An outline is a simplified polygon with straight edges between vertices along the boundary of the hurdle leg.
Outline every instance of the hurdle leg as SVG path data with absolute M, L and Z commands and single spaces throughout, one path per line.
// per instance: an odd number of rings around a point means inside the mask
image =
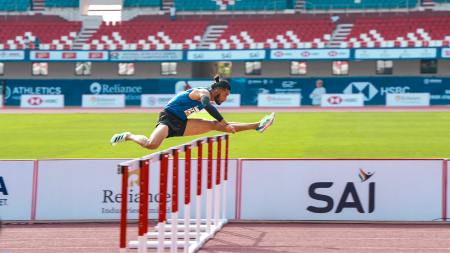
M 190 241 L 190 234 L 189 236 L 190 230 L 190 185 L 191 179 L 190 181 L 191 175 L 191 147 L 190 145 L 186 145 L 185 151 L 186 155 L 185 160 L 185 208 L 184 223 L 185 227 L 184 242 L 184 253 L 188 253 L 189 251 Z
M 120 232 L 120 253 L 126 253 L 126 239 L 127 217 L 127 201 L 128 173 L 128 166 L 120 166 L 119 170 L 122 174 L 122 194 L 121 211 Z
M 172 194 L 172 221 L 171 219 L 172 224 L 171 237 L 171 253 L 176 253 L 178 250 L 177 242 L 178 238 L 178 183 L 178 169 L 179 171 L 178 149 L 173 149 L 173 173 Z
M 200 235 L 201 215 L 201 197 L 202 177 L 202 141 L 198 141 L 198 154 L 197 175 L 197 188 L 196 209 L 196 241 L 199 242 L 200 240 Z
M 160 253 L 164 253 L 164 241 L 165 237 L 164 233 L 165 231 L 166 217 L 167 185 L 167 177 L 168 157 L 170 157 L 166 154 L 162 154 L 161 156 L 160 173 L 160 191 L 159 214 L 158 225 L 159 229 L 158 244 L 157 252 Z
M 226 218 L 226 204 L 227 190 L 228 172 L 228 154 L 229 140 L 229 136 L 227 135 L 225 135 L 225 143 L 226 141 L 225 150 L 225 159 L 224 172 L 223 191 L 223 211 L 222 213 L 224 221 Z
M 208 172 L 207 179 L 207 208 L 206 219 L 207 233 L 211 233 L 212 210 L 212 160 L 213 139 L 208 137 L 208 167 L 207 174 Z
M 215 193 L 215 197 L 214 202 L 215 200 L 214 215 L 214 224 L 217 228 L 219 225 L 220 207 L 221 177 L 221 141 L 222 137 L 218 137 L 217 151 L 216 172 L 216 180 Z

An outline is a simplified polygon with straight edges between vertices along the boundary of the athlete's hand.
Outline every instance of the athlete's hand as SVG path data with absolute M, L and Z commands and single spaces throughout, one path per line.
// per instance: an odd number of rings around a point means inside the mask
M 237 133 L 236 132 L 235 128 L 234 127 L 230 125 L 226 125 L 225 128 L 226 126 L 227 131 L 233 134 Z

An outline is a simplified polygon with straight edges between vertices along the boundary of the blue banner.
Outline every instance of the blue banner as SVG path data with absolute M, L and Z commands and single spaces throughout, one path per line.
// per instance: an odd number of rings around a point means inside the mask
M 387 102 L 385 97 L 387 93 L 431 93 L 431 105 L 443 105 L 450 104 L 450 78 L 397 77 L 335 77 L 333 78 L 234 78 L 229 80 L 232 87 L 231 94 L 241 94 L 241 105 L 256 105 L 258 93 L 274 94 L 291 93 L 301 93 L 301 105 L 312 105 L 311 93 L 317 88 L 318 79 L 322 81 L 323 85 L 322 93 L 362 93 L 365 97 L 365 105 L 383 105 Z M 140 94 L 176 94 L 181 91 L 197 87 L 209 87 L 213 83 L 213 79 L 133 79 L 111 80 L 97 80 L 6 80 L 6 106 L 19 106 L 21 94 L 65 94 L 65 106 L 81 106 L 81 98 L 83 94 L 126 94 L 126 105 L 140 105 Z

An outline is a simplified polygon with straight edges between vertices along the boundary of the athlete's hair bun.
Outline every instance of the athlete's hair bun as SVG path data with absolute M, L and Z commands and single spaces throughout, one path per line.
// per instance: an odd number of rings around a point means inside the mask
M 218 83 L 220 81 L 220 77 L 221 76 L 217 75 L 214 77 L 215 83 Z
M 220 88 L 222 88 L 227 89 L 231 91 L 231 87 L 229 83 L 227 82 L 229 81 L 222 80 L 221 82 L 220 77 L 221 76 L 217 75 L 214 78 L 215 82 L 211 85 L 211 89 Z

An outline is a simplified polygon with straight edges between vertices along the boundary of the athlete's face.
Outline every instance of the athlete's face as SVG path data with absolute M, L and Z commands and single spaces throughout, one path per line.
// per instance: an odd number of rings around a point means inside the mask
M 219 105 L 225 101 L 226 101 L 228 96 L 230 92 L 228 89 L 218 89 L 216 96 L 214 98 L 216 104 Z

